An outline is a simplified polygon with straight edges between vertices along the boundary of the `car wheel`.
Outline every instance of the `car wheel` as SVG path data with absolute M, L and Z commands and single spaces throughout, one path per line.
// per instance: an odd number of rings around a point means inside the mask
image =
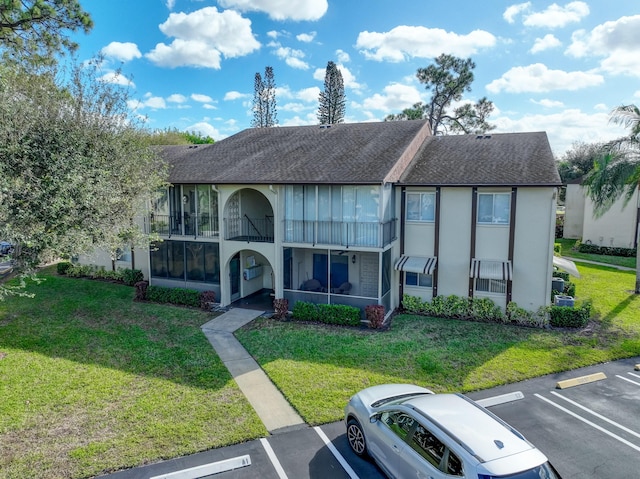
M 367 454 L 365 437 L 360 425 L 357 420 L 353 419 L 349 419 L 347 423 L 347 436 L 350 447 L 354 451 L 356 455 L 361 456 L 366 456 Z

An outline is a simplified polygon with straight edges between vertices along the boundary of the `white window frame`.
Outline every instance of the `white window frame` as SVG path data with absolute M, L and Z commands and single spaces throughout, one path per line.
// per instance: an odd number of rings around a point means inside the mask
M 507 286 L 507 282 L 508 281 L 504 280 L 485 278 L 475 278 L 474 290 L 477 292 L 485 293 L 502 295 L 506 295 Z
M 511 212 L 511 194 L 506 192 L 480 193 L 479 191 L 478 196 L 477 221 L 478 224 L 488 225 L 490 224 L 497 225 L 509 225 Z M 508 206 L 506 214 L 506 218 L 498 217 L 496 215 L 496 197 L 500 196 L 506 196 Z M 488 219 L 483 216 L 481 217 L 481 197 L 492 197 L 491 202 L 491 212 L 490 219 Z
M 431 223 L 435 223 L 435 208 L 436 196 L 435 192 L 425 192 L 414 191 L 406 193 L 406 207 L 405 218 L 407 222 Z M 412 211 L 409 207 L 410 200 L 410 196 L 418 196 L 417 205 L 418 205 L 417 216 L 413 217 L 409 217 Z M 423 218 L 422 214 L 424 210 L 424 204 L 428 202 L 433 206 L 433 217 L 429 218 Z
M 418 273 L 407 271 L 404 272 L 405 278 L 405 285 L 409 287 L 413 287 L 429 289 L 433 289 L 433 275 Z M 416 275 L 416 284 L 410 284 L 407 280 L 409 275 Z

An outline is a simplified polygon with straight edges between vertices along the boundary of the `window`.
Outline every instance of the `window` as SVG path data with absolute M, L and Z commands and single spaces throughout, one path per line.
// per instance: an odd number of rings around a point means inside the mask
M 445 452 L 445 445 L 423 426 L 418 424 L 409 444 L 415 450 L 430 463 L 437 468 L 439 469 Z
M 506 294 L 506 280 L 502 280 L 482 278 L 476 278 L 475 283 L 475 290 L 479 292 L 485 292 L 502 294 Z
M 405 284 L 408 286 L 416 286 L 420 287 L 433 288 L 433 277 L 432 275 L 410 272 L 405 272 Z
M 152 277 L 184 280 L 211 283 L 219 283 L 220 274 L 219 251 L 219 243 L 165 241 L 152 245 L 150 253 Z
M 407 202 L 406 221 L 427 222 L 434 222 L 435 218 L 435 193 L 407 193 Z
M 509 224 L 510 212 L 510 193 L 494 193 L 490 194 L 482 193 L 478 195 L 478 215 L 477 220 L 479 224 Z
M 396 434 L 402 439 L 406 439 L 415 423 L 415 420 L 407 414 L 400 412 L 384 412 L 381 416 L 381 421 L 385 424 Z

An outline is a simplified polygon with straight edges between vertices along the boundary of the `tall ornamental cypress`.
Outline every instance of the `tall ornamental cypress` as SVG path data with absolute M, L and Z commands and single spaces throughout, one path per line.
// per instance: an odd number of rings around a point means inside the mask
M 317 116 L 320 124 L 336 124 L 344 121 L 346 103 L 343 78 L 341 73 L 334 62 L 329 61 L 326 68 L 324 87 L 324 91 L 321 91 L 319 97 L 319 106 Z

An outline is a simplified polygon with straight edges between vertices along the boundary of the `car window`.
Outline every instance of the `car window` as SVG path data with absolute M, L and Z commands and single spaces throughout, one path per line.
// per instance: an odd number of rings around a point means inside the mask
M 462 464 L 459 458 L 453 453 L 449 450 L 447 463 L 445 472 L 450 475 L 461 476 L 463 475 Z
M 442 459 L 445 453 L 445 445 L 437 439 L 434 435 L 421 425 L 418 424 L 409 444 L 415 450 L 428 461 L 437 468 L 441 468 Z
M 381 416 L 381 421 L 387 425 L 394 433 L 404 440 L 408 435 L 416 421 L 410 416 L 402 412 L 384 412 Z

